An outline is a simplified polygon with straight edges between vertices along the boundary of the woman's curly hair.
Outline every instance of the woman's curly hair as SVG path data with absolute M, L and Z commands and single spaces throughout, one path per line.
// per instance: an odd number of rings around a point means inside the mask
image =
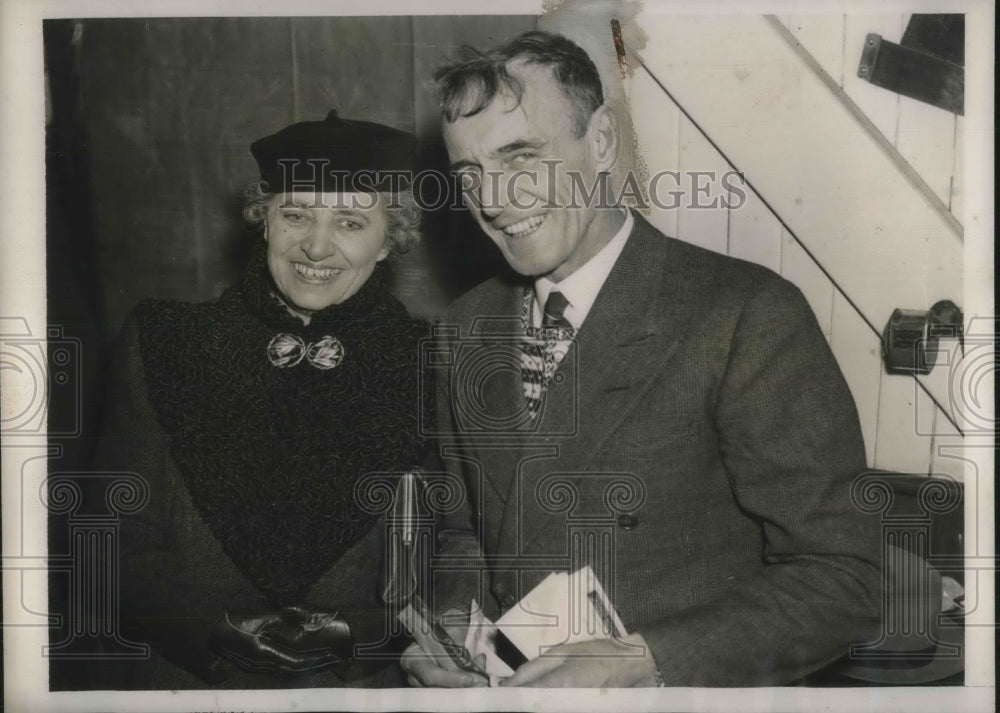
M 409 188 L 395 192 L 378 192 L 385 210 L 387 222 L 386 246 L 391 256 L 404 254 L 420 241 L 421 212 Z M 257 229 L 263 226 L 271 201 L 276 194 L 269 192 L 266 182 L 258 181 L 248 185 L 244 191 L 243 217 L 248 226 Z

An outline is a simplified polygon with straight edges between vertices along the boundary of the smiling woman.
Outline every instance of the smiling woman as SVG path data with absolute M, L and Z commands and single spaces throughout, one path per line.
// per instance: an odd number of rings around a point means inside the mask
M 387 257 L 385 208 L 380 201 L 370 199 L 363 205 L 356 193 L 330 194 L 306 194 L 298 192 L 273 197 L 265 219 L 264 237 L 268 245 L 268 264 L 272 278 L 290 310 L 308 323 L 312 313 L 333 304 L 339 304 L 353 296 L 371 275 L 377 264 Z
M 324 120 L 296 123 L 251 145 L 261 177 L 247 192 L 244 217 L 259 229 L 245 276 L 215 302 L 195 304 L 161 300 L 142 301 L 124 328 L 115 373 L 121 375 L 100 447 L 100 468 L 137 473 L 149 484 L 149 505 L 121 523 L 121 608 L 126 637 L 151 645 L 151 659 L 133 665 L 126 688 L 265 688 L 295 686 L 392 685 L 384 668 L 395 642 L 387 633 L 392 617 L 379 603 L 379 559 L 384 543 L 374 514 L 355 498 L 355 484 L 364 474 L 408 471 L 423 458 L 418 428 L 418 342 L 425 330 L 387 290 L 386 260 L 407 250 L 418 238 L 419 213 L 406 185 L 417 142 L 411 135 L 379 124 L 342 119 L 332 112 Z M 356 659 L 359 646 L 375 652 L 375 661 Z
M 317 240 L 316 230 L 323 229 L 315 221 L 326 221 L 343 236 L 354 236 L 346 241 L 329 236 L 339 248 L 345 251 L 343 258 L 349 262 L 348 268 L 357 277 L 355 260 L 349 258 L 348 253 L 356 254 L 358 247 L 380 245 L 373 261 L 365 260 L 365 280 L 378 262 L 386 258 L 402 255 L 419 241 L 421 213 L 410 189 L 405 186 L 393 192 L 326 194 L 303 192 L 276 194 L 268 191 L 267 182 L 260 181 L 250 184 L 245 191 L 244 219 L 252 227 L 262 229 L 266 240 L 272 223 L 292 229 L 288 240 L 296 244 L 288 246 L 284 241 L 269 242 L 269 264 L 272 276 L 277 281 L 283 247 L 301 246 L 303 239 Z M 314 244 L 309 248 L 314 252 L 298 261 L 291 259 L 292 267 L 305 276 L 309 268 L 324 269 L 314 264 L 316 256 L 331 249 L 330 245 Z M 339 280 L 337 288 L 328 294 L 329 300 L 319 308 L 343 301 L 361 286 L 357 280 L 352 281 L 352 290 L 346 290 L 345 280 Z M 313 311 L 308 304 L 302 304 L 297 307 L 301 316 Z M 286 299 L 293 299 L 290 294 L 282 290 Z M 343 265 L 331 269 L 344 271 Z M 372 230 L 373 223 L 379 224 Z
M 338 304 L 353 295 L 369 277 L 378 263 L 390 256 L 404 253 L 418 240 L 419 212 L 410 190 L 376 193 L 269 193 L 258 181 L 247 188 L 244 215 L 249 224 L 262 229 L 268 245 L 268 263 L 273 280 L 291 309 L 307 322 L 309 314 L 332 304 Z

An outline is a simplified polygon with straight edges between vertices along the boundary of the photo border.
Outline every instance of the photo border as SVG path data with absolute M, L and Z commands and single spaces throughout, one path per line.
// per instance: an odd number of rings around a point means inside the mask
M 979 606 L 967 625 L 966 685 L 961 688 L 807 688 L 587 690 L 583 691 L 524 690 L 308 689 L 265 691 L 48 692 L 47 662 L 39 653 L 48 642 L 48 628 L 19 624 L 21 597 L 46 602 L 44 577 L 34 578 L 23 592 L 20 565 L 45 560 L 47 549 L 44 509 L 21 509 L 32 461 L 51 454 L 44 433 L 33 441 L 2 444 L 3 471 L 4 693 L 7 710 L 89 711 L 258 710 L 292 711 L 323 710 L 607 710 L 768 711 L 772 710 L 883 711 L 991 710 L 994 697 L 994 567 L 979 572 Z M 44 126 L 44 97 L 42 77 L 42 19 L 59 17 L 261 16 L 415 14 L 404 2 L 380 3 L 376 14 L 372 2 L 286 0 L 278 5 L 254 1 L 156 0 L 139 4 L 120 0 L 8 0 L 0 5 L 0 217 L 0 265 L 3 271 L 0 316 L 22 318 L 32 335 L 46 335 Z M 695 0 L 690 2 L 646 3 L 647 7 L 673 14 L 788 12 L 829 13 L 943 11 L 967 13 L 966 132 L 965 315 L 993 316 L 993 76 L 995 8 L 987 0 L 898 2 L 755 2 Z M 966 553 L 992 559 L 994 538 L 993 451 L 987 447 L 967 449 L 965 454 L 978 473 L 976 498 L 967 498 L 966 527 L 976 531 L 966 539 L 990 550 Z M 511 0 L 491 3 L 472 13 L 468 0 L 434 0 L 432 9 L 420 14 L 540 14 L 542 3 Z M 4 408 L 14 408 L 23 394 L 3 392 Z

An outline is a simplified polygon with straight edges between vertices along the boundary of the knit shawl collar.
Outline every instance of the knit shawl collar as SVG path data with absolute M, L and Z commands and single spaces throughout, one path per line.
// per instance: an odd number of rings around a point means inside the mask
M 292 315 L 274 295 L 262 250 L 257 251 L 244 282 L 227 290 L 217 302 L 195 305 L 163 301 L 144 301 L 137 310 L 141 351 L 150 401 L 170 438 L 172 455 L 198 511 L 233 562 L 273 605 L 299 602 L 314 582 L 372 527 L 376 516 L 356 503 L 353 486 L 368 472 L 389 472 L 409 469 L 421 458 L 418 434 L 418 341 L 424 331 L 385 290 L 381 266 L 351 299 L 314 314 L 308 326 Z M 291 368 L 275 368 L 267 358 L 267 344 L 281 331 L 297 334 L 308 342 L 329 334 L 343 343 L 345 355 L 340 367 L 322 371 L 303 361 Z

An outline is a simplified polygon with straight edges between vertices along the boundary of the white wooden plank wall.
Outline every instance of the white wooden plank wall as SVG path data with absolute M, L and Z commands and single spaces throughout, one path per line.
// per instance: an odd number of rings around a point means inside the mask
M 788 232 L 782 231 L 782 260 L 780 274 L 800 288 L 813 310 L 821 328 L 828 341 L 830 341 L 833 327 L 832 317 L 834 286 L 799 243 Z
M 872 85 L 857 76 L 857 69 L 866 36 L 871 33 L 879 34 L 886 40 L 899 44 L 910 15 L 792 15 L 779 18 L 808 51 L 894 146 L 902 156 L 932 188 L 945 204 L 951 206 L 953 215 L 964 225 L 963 215 L 954 201 L 960 186 L 954 182 L 960 177 L 961 163 L 960 147 L 962 118 L 946 111 Z
M 962 154 L 962 118 L 946 111 L 872 85 L 857 76 L 857 68 L 867 33 L 877 33 L 890 42 L 900 42 L 910 15 L 876 15 L 822 16 L 794 15 L 780 18 L 807 50 L 872 121 L 949 209 L 959 222 L 964 224 L 963 203 L 961 198 Z M 955 451 L 945 446 L 959 444 L 962 440 L 955 429 L 911 378 L 881 374 L 880 370 L 877 426 L 872 462 L 876 467 L 909 471 L 947 473 L 961 479 L 964 467 L 961 460 L 944 455 Z M 952 369 L 941 365 L 925 378 L 930 382 L 947 381 Z M 834 350 L 843 365 L 847 356 L 840 350 Z M 947 393 L 947 389 L 936 388 L 933 393 Z
M 727 253 L 729 210 L 720 207 L 708 208 L 704 206 L 721 205 L 724 197 L 721 190 L 720 177 L 730 169 L 726 162 L 689 120 L 681 116 L 679 130 L 679 160 L 678 169 L 682 178 L 679 188 L 686 190 L 687 195 L 679 210 L 677 236 L 686 241 L 720 253 Z
M 962 439 L 911 377 L 884 374 L 878 337 L 760 200 L 749 190 L 748 201 L 738 209 L 652 209 L 649 218 L 658 228 L 681 239 L 774 269 L 799 287 L 809 301 L 843 371 L 858 408 L 869 464 L 881 469 L 920 473 L 947 473 L 962 479 L 963 465 L 946 446 L 960 444 Z M 866 34 L 877 33 L 898 44 L 909 16 L 897 15 L 793 15 L 780 18 L 806 49 L 865 114 L 962 222 L 962 117 L 873 86 L 857 77 L 858 62 Z M 646 97 L 659 94 L 657 110 L 633 113 L 641 150 L 651 173 L 663 170 L 727 172 L 729 166 L 663 92 L 643 92 Z M 949 378 L 947 367 L 936 369 L 930 377 L 937 381 Z M 633 79 L 637 86 L 653 82 L 641 71 Z M 691 201 L 691 183 L 680 186 L 687 191 L 685 206 Z
M 728 252 L 731 256 L 757 263 L 780 273 L 782 268 L 782 242 L 783 229 L 772 213 L 755 193 L 747 191 L 747 201 L 741 209 L 729 211 L 729 247 Z
M 933 407 L 925 393 L 919 390 L 916 396 L 920 403 L 917 410 L 918 415 L 927 421 L 917 423 L 917 432 L 931 440 L 931 458 L 930 473 L 948 474 L 962 481 L 965 473 L 965 462 L 961 457 L 964 440 L 939 410 Z M 971 395 L 963 393 L 963 375 L 967 375 L 974 361 L 974 357 L 958 366 L 963 357 L 958 339 L 942 339 L 939 343 L 938 364 L 926 378 L 936 383 L 932 393 L 947 393 L 955 398 L 969 399 Z M 950 403 L 946 405 L 951 411 L 955 410 Z M 974 426 L 969 436 L 975 436 Z
M 659 170 L 676 170 L 679 164 L 678 151 L 681 114 L 675 103 L 658 88 L 646 72 L 637 72 L 633 78 L 634 91 L 648 98 L 647 111 L 631 113 L 641 153 L 651 174 Z M 651 224 L 666 234 L 672 236 L 678 236 L 678 210 L 653 210 L 648 214 Z M 657 191 L 664 203 L 671 197 L 665 192 L 675 187 L 666 184 L 672 179 L 666 177 Z
M 867 461 L 870 465 L 876 462 L 877 429 L 880 404 L 880 389 L 883 373 L 879 343 L 864 320 L 839 292 L 834 291 L 833 299 L 831 347 L 843 372 L 856 404 L 866 447 Z

